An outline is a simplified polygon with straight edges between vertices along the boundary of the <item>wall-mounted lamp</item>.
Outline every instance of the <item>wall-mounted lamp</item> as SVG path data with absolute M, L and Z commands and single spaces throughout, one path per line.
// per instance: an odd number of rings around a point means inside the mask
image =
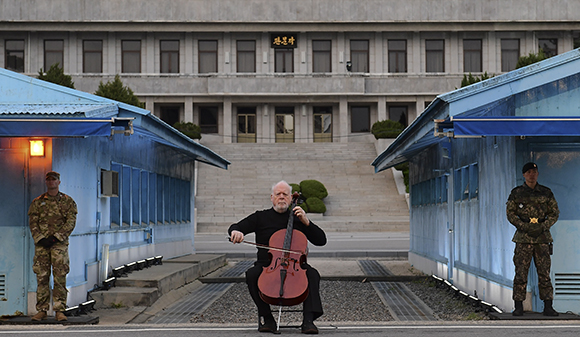
M 45 155 L 44 146 L 44 141 L 42 140 L 30 140 L 30 156 L 33 157 L 42 157 Z
M 349 73 L 352 69 L 352 63 L 351 61 L 347 61 L 346 64 L 346 68 Z

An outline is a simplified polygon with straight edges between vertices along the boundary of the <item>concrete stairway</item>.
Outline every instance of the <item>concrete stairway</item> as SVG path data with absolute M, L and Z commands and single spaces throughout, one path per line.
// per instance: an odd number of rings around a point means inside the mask
M 210 148 L 231 162 L 228 170 L 217 169 L 205 164 L 199 164 L 196 203 L 197 215 L 197 232 L 225 232 L 230 225 L 257 210 L 271 207 L 270 194 L 272 184 L 283 179 L 292 184 L 308 179 L 318 180 L 326 186 L 329 196 L 324 199 L 327 210 L 324 215 L 314 214 L 309 215 L 312 220 L 327 231 L 409 231 L 409 219 L 408 207 L 404 196 L 398 193 L 393 176 L 390 169 L 375 175 L 371 162 L 376 156 L 374 143 L 356 143 L 306 143 L 244 144 L 240 143 L 226 144 L 210 144 Z
M 194 281 L 200 277 L 216 270 L 222 267 L 226 264 L 226 258 L 225 254 L 192 254 L 172 259 L 164 260 L 162 265 L 155 265 L 148 268 L 130 273 L 125 277 L 117 278 L 115 282 L 115 286 L 107 290 L 92 291 L 91 296 L 96 302 L 95 308 L 128 307 L 150 306 L 160 298 L 174 289 L 181 287 Z

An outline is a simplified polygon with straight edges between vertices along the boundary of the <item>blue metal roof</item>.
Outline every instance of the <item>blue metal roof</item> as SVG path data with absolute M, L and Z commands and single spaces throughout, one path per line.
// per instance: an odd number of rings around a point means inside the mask
M 166 144 L 171 144 L 181 152 L 199 161 L 218 167 L 227 169 L 230 162 L 206 147 L 196 142 L 161 120 L 147 110 L 106 98 L 65 87 L 0 68 L 0 121 L 14 118 L 33 117 L 38 118 L 70 120 L 70 118 L 100 118 L 107 117 L 132 118 L 134 126 L 147 130 L 149 134 L 153 134 L 152 140 Z M 27 133 L 20 136 L 29 136 Z M 68 125 L 62 125 L 66 129 Z
M 406 161 L 423 150 L 439 142 L 443 135 L 437 136 L 434 131 L 435 120 L 449 120 L 457 116 L 534 116 L 541 117 L 580 116 L 580 89 L 578 85 L 580 77 L 580 48 L 571 51 L 481 82 L 440 95 L 422 112 L 420 116 L 401 133 L 390 146 L 376 157 L 372 164 L 378 172 Z
M 84 117 L 106 117 L 115 115 L 118 113 L 119 107 L 115 104 L 2 104 L 0 101 L 0 115 L 69 115 L 66 117 L 73 117 L 76 115 L 81 115 Z

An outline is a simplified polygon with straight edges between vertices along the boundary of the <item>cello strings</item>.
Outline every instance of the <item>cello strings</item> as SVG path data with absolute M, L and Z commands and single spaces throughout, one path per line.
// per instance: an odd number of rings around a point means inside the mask
M 299 255 L 306 254 L 303 252 L 288 250 L 280 248 L 272 247 L 265 245 L 247 241 L 243 240 L 245 241 L 240 242 L 242 243 L 259 247 L 260 248 L 262 248 L 272 250 L 283 252 L 291 254 L 301 254 Z M 228 240 L 231 241 L 231 238 L 228 237 Z

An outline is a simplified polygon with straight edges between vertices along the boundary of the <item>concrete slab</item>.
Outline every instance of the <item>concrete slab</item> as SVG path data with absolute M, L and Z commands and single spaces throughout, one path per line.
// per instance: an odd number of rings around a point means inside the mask
M 160 297 L 174 289 L 181 287 L 194 281 L 201 276 L 225 265 L 225 254 L 193 254 L 181 257 L 164 261 L 162 265 L 156 265 L 140 270 L 131 272 L 127 276 L 116 279 L 116 286 L 108 290 L 104 290 L 92 292 L 91 295 L 97 303 L 95 307 L 100 309 L 121 306 L 150 306 L 157 301 Z
M 68 321 L 58 321 L 53 317 L 48 317 L 47 319 L 40 321 L 32 321 L 30 316 L 14 316 L 0 319 L 0 325 L 80 325 L 99 324 L 99 318 L 92 315 L 82 315 L 80 316 L 76 316 L 68 317 Z
M 91 293 L 92 298 L 96 301 L 95 308 L 98 309 L 125 306 L 147 306 L 151 305 L 161 296 L 157 288 L 151 287 L 114 287 L 106 291 L 96 291 Z
M 540 312 L 530 312 L 526 311 L 523 316 L 513 316 L 511 312 L 503 313 L 490 312 L 489 315 L 492 320 L 500 320 L 523 321 L 537 321 L 542 320 L 546 321 L 563 320 L 580 320 L 580 316 L 572 313 L 560 313 L 559 316 L 545 316 Z
M 204 275 L 227 264 L 225 254 L 198 254 L 196 253 L 164 261 L 164 263 L 195 263 L 199 265 L 199 271 L 200 275 Z

